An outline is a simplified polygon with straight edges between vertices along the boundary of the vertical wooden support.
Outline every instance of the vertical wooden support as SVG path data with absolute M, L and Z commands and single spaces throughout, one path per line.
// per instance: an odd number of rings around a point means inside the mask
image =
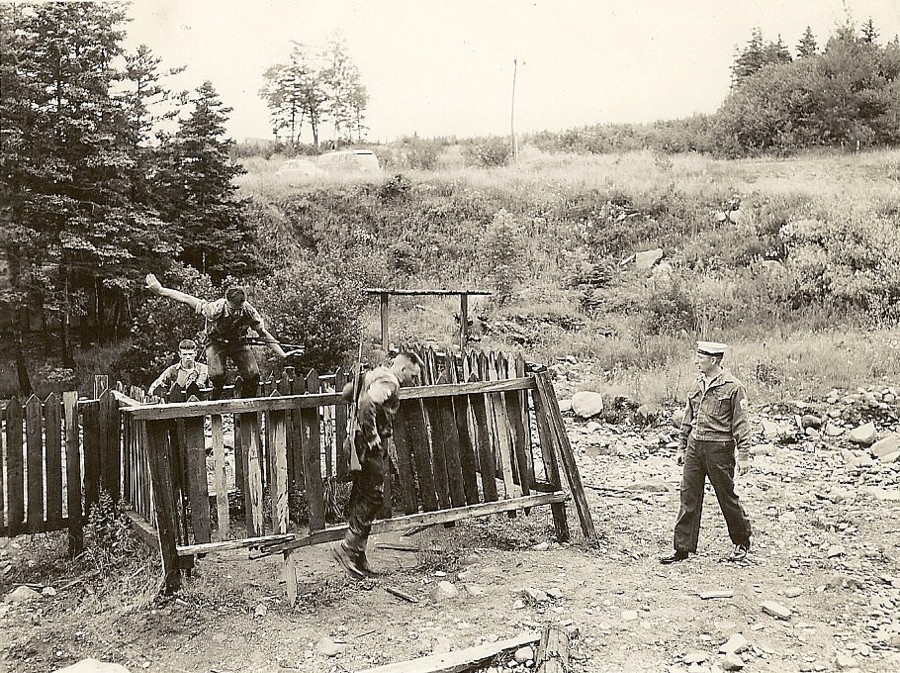
M 121 477 L 120 417 L 117 400 L 110 389 L 103 392 L 100 399 L 102 484 L 115 503 L 119 500 L 121 493 L 120 481 Z
M 440 416 L 441 436 L 432 438 L 437 443 L 443 442 L 444 453 L 451 506 L 455 508 L 466 506 L 466 499 L 460 453 L 460 443 L 457 423 L 454 412 L 454 403 L 451 397 L 438 398 L 437 409 Z
M 45 455 L 44 459 L 46 467 L 47 505 L 46 519 L 54 528 L 59 527 L 62 521 L 62 470 L 60 408 L 61 404 L 57 395 L 53 393 L 45 401 L 44 408 Z M 2 493 L 0 493 L 0 500 L 2 500 Z
M 235 483 L 242 494 L 246 491 L 245 472 L 245 461 L 246 449 L 243 444 L 243 434 L 240 430 L 241 414 L 233 414 L 235 448 L 234 455 L 235 465 L 234 469 L 235 475 Z M 241 377 L 236 377 L 233 393 L 235 398 L 239 398 L 242 381 Z
M 25 409 L 27 456 L 26 464 L 27 504 L 27 531 L 33 533 L 39 532 L 44 519 L 44 484 L 43 461 L 42 422 L 42 404 L 39 398 L 33 395 L 27 400 Z
M 23 444 L 23 411 L 19 399 L 14 397 L 9 400 L 6 411 L 7 495 L 8 501 L 7 532 L 9 537 L 13 537 L 24 531 L 25 505 L 25 494 Z
M 210 530 L 210 516 L 208 482 L 207 476 L 204 425 L 205 417 L 200 416 L 185 419 L 184 445 L 187 461 L 187 481 L 186 486 L 190 509 L 191 525 L 195 543 L 207 543 L 211 541 Z M 192 397 L 189 401 L 196 399 Z
M 211 416 L 211 428 L 214 464 L 214 482 L 216 494 L 216 505 L 218 536 L 219 541 L 229 539 L 229 507 L 228 500 L 227 467 L 224 452 L 224 440 L 221 415 L 217 414 Z
M 350 447 L 344 443 L 347 436 L 347 427 L 348 405 L 341 401 L 336 403 L 334 407 L 336 461 L 335 472 L 339 481 L 345 480 L 349 469 L 349 453 L 346 449 Z M 341 394 L 348 378 L 341 368 L 335 372 L 335 393 Z
M 274 411 L 269 413 L 268 422 L 272 429 L 272 442 L 269 448 L 273 455 L 273 474 L 270 483 L 270 490 L 273 510 L 272 517 L 275 534 L 283 534 L 287 532 L 289 523 L 288 492 L 288 475 L 287 462 L 288 458 L 287 433 L 287 411 Z
M 533 392 L 534 405 L 542 458 L 548 481 L 554 490 L 562 490 L 561 478 L 557 458 L 557 451 L 554 435 L 551 429 L 547 404 L 543 398 L 540 389 L 536 388 Z M 551 509 L 558 542 L 566 542 L 571 538 L 565 508 L 565 503 L 552 503 Z
M 258 438 L 257 412 L 239 414 L 240 422 L 241 440 L 244 460 L 245 480 L 243 488 L 244 496 L 246 531 L 248 537 L 263 536 L 263 512 L 262 508 L 263 492 L 261 464 L 261 456 Z
M 405 419 L 405 431 L 414 460 L 414 465 L 422 503 L 426 511 L 434 511 L 440 509 L 436 491 L 435 478 L 433 472 L 434 463 L 430 456 L 428 437 L 422 401 L 418 399 L 401 400 L 399 415 Z
M 63 397 L 63 408 L 65 423 L 66 469 L 67 510 L 69 543 L 68 552 L 71 557 L 77 556 L 83 550 L 81 455 L 79 448 L 79 435 L 77 402 L 79 397 L 77 392 L 64 392 Z
M 470 396 L 476 431 L 476 443 L 484 502 L 493 502 L 498 500 L 494 455 L 492 449 L 492 436 L 488 409 L 487 394 L 478 394 Z
M 82 413 L 82 425 L 84 465 L 84 512 L 85 516 L 89 515 L 94 504 L 98 503 L 99 497 L 101 472 L 100 451 L 100 432 L 99 401 L 93 400 L 83 406 Z
M 169 423 L 165 421 L 149 421 L 147 425 L 149 463 L 154 497 L 156 525 L 159 541 L 163 572 L 163 592 L 171 595 L 180 588 L 181 578 L 176 547 L 177 526 L 173 483 L 168 448 Z
M 596 535 L 591 515 L 569 440 L 565 430 L 563 421 L 548 372 L 541 372 L 536 375 L 536 380 L 542 399 L 546 401 L 545 406 L 550 424 L 550 428 L 555 437 L 556 443 L 573 497 L 583 533 L 586 539 L 594 539 Z
M 389 352 L 389 311 L 390 294 L 386 292 L 382 292 L 380 295 L 380 308 L 381 330 L 382 348 L 386 354 Z
M 510 440 L 510 433 L 507 421 L 505 405 L 501 393 L 489 393 L 487 396 L 489 400 L 489 404 L 493 411 L 493 418 L 496 425 L 497 454 L 495 458 L 499 459 L 501 473 L 504 485 L 506 498 L 517 497 L 518 492 L 514 482 L 512 468 L 512 448 Z
M 460 351 L 464 355 L 468 339 L 468 294 L 464 292 L 460 294 Z
M 447 465 L 443 439 L 444 435 L 441 416 L 437 400 L 433 398 L 423 400 L 424 408 L 431 439 L 430 443 L 434 484 L 440 509 L 448 509 L 450 505 L 450 492 L 447 474 Z
M 393 424 L 393 444 L 396 450 L 398 475 L 403 503 L 403 510 L 405 514 L 415 514 L 418 510 L 417 505 L 414 468 L 409 436 L 407 430 L 407 412 L 410 408 L 408 404 L 402 403 Z
M 324 529 L 325 524 L 324 511 L 324 489 L 321 470 L 321 455 L 319 417 L 318 408 L 300 409 L 303 450 L 304 472 L 309 513 L 309 525 L 311 531 Z M 308 392 L 318 391 L 318 377 L 316 372 L 312 371 L 306 378 L 306 388 Z
M 109 385 L 108 380 L 108 375 L 95 375 L 93 382 L 93 400 L 99 400 L 103 392 L 108 389 Z

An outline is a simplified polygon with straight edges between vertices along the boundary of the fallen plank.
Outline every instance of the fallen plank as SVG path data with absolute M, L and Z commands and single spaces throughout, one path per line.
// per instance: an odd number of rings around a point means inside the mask
M 734 594 L 732 590 L 716 590 L 714 591 L 698 592 L 699 597 L 703 600 L 715 599 L 728 598 L 732 598 Z
M 532 632 L 519 635 L 513 638 L 473 647 L 458 651 L 428 656 L 412 660 L 390 664 L 357 672 L 358 673 L 462 673 L 484 663 L 503 652 L 516 649 L 539 641 L 542 634 Z
M 389 586 L 385 586 L 384 589 L 389 593 L 405 600 L 411 603 L 419 603 L 418 599 L 414 596 L 401 590 Z
M 254 548 L 269 544 L 282 543 L 290 542 L 295 539 L 296 535 L 292 533 L 279 534 L 207 543 L 187 545 L 179 545 L 176 547 L 178 556 L 190 556 L 215 552 L 245 548 Z
M 419 546 L 417 545 L 402 544 L 396 543 L 376 543 L 376 548 L 380 549 L 400 551 L 411 552 L 419 552 Z
M 560 627 L 547 625 L 543 631 L 535 662 L 535 673 L 567 673 L 569 661 L 569 637 Z

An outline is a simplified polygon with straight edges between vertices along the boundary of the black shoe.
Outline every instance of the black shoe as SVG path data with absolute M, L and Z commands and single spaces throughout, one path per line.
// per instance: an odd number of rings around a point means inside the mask
M 727 558 L 726 560 L 732 562 L 738 562 L 746 560 L 750 547 L 749 543 L 743 543 L 741 544 L 735 545 L 734 549 L 731 554 Z
M 676 550 L 675 552 L 668 556 L 660 558 L 660 564 L 670 564 L 679 562 L 683 561 L 687 559 L 689 555 L 687 551 L 680 550 Z
M 348 575 L 355 580 L 362 580 L 366 578 L 366 573 L 359 565 L 356 556 L 344 546 L 343 542 L 334 542 L 331 547 L 331 552 L 336 561 L 342 566 Z

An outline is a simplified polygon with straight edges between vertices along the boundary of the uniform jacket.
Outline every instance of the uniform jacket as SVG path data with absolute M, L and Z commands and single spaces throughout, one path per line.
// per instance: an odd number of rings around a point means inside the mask
M 746 394 L 743 384 L 727 371 L 723 370 L 704 390 L 702 377 L 698 381 L 696 388 L 689 393 L 682 423 L 678 451 L 685 451 L 689 437 L 696 440 L 717 441 L 735 441 L 739 459 L 746 460 L 749 454 L 750 432 Z
M 210 382 L 207 365 L 195 362 L 192 370 L 184 369 L 180 362 L 165 369 L 161 375 L 152 383 L 148 391 L 151 394 L 162 387 L 167 393 L 174 382 L 183 390 L 193 383 L 200 387 L 206 387 L 210 385 Z
M 225 344 L 240 344 L 247 336 L 247 328 L 257 330 L 265 326 L 258 311 L 248 302 L 244 302 L 240 310 L 235 312 L 230 309 L 226 300 L 222 298 L 214 301 L 202 301 L 197 305 L 196 313 L 206 318 L 205 335 L 210 342 Z
M 393 432 L 393 420 L 399 408 L 399 395 L 400 383 L 392 371 L 386 367 L 379 367 L 366 373 L 362 390 L 359 397 L 358 408 L 358 421 L 363 435 L 369 446 L 376 442 L 376 436 L 382 440 L 392 436 Z

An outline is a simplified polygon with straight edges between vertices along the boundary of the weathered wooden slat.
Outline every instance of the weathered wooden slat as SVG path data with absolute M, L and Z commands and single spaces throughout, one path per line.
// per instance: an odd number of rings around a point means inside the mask
M 294 433 L 290 431 L 292 426 L 289 412 L 286 416 L 286 440 L 287 462 L 288 482 L 290 494 L 295 491 L 295 484 L 294 447 Z M 281 396 L 291 395 L 295 376 L 295 369 L 291 366 L 287 366 L 284 370 L 283 374 L 278 384 L 277 388 Z
M 466 499 L 461 462 L 459 436 L 452 398 L 445 398 L 437 401 L 437 405 L 441 420 L 442 438 L 434 437 L 435 441 L 443 440 L 444 453 L 446 462 L 447 477 L 451 503 L 453 507 L 466 506 Z
M 64 392 L 63 397 L 63 410 L 65 422 L 66 480 L 67 513 L 69 543 L 68 548 L 69 556 L 74 557 L 81 553 L 83 548 L 81 454 L 79 447 L 78 403 L 78 392 Z
M 63 515 L 62 504 L 63 486 L 62 482 L 61 425 L 61 403 L 59 397 L 53 392 L 45 401 L 43 410 L 44 416 L 46 483 L 47 505 L 46 518 L 48 522 L 61 524 Z
M 522 410 L 522 425 L 525 430 L 525 456 L 527 467 L 527 472 L 532 484 L 534 480 L 534 451 L 532 433 L 531 416 L 529 408 L 529 395 L 534 391 L 521 391 L 518 393 L 520 400 L 520 406 Z M 523 356 L 519 352 L 514 361 L 514 376 L 517 378 L 524 378 L 528 376 L 526 363 Z
M 556 438 L 556 445 L 560 452 L 561 459 L 572 494 L 583 533 L 586 539 L 594 539 L 596 535 L 590 511 L 570 443 L 565 428 L 557 400 L 547 371 L 536 374 L 536 382 L 542 397 L 545 401 L 551 428 Z
M 535 660 L 535 673 L 565 673 L 570 670 L 569 665 L 569 637 L 558 625 L 546 625 L 543 631 Z
M 443 439 L 444 435 L 440 410 L 437 399 L 427 399 L 423 403 L 428 426 L 430 430 L 430 448 L 432 464 L 432 472 L 439 508 L 446 509 L 450 507 L 450 493 L 447 474 L 447 466 Z
M 476 444 L 483 494 L 485 502 L 492 502 L 498 500 L 498 493 L 496 483 L 495 461 L 493 448 L 493 437 L 488 410 L 487 395 L 471 395 L 470 401 L 475 421 L 476 437 Z
M 319 438 L 319 417 L 317 408 L 302 408 L 300 412 L 300 434 L 302 445 L 302 454 L 305 490 L 309 513 L 309 525 L 311 530 L 319 530 L 325 527 L 324 506 L 324 488 L 321 472 L 321 462 Z
M 295 491 L 305 493 L 306 487 L 302 437 L 303 433 L 303 425 L 299 408 L 291 408 L 288 420 L 293 452 L 293 470 L 292 475 Z M 292 380 L 292 395 L 305 394 L 305 380 L 302 376 Z
M 6 410 L 6 450 L 7 472 L 7 495 L 8 499 L 7 522 L 8 535 L 12 538 L 25 530 L 25 502 L 23 422 L 24 414 L 20 401 L 14 397 L 8 402 Z
M 107 390 L 101 395 L 100 402 L 101 432 L 101 450 L 102 482 L 103 486 L 112 498 L 117 503 L 121 495 L 120 419 L 118 402 L 112 390 Z
M 500 464 L 500 470 L 507 498 L 517 497 L 519 493 L 513 479 L 512 468 L 512 450 L 505 406 L 502 397 L 498 394 L 489 394 L 488 399 L 493 411 L 494 421 L 496 425 L 497 454 Z
M 288 457 L 287 434 L 287 411 L 277 411 L 269 413 L 268 424 L 272 429 L 272 442 L 269 449 L 273 452 L 273 477 L 270 483 L 270 490 L 272 502 L 272 517 L 275 535 L 287 533 L 289 520 L 288 494 L 289 496 L 287 463 Z
M 188 495 L 190 506 L 191 525 L 193 532 L 193 538 L 196 543 L 206 543 L 211 541 L 211 531 L 208 484 L 206 469 L 206 457 L 204 427 L 204 418 L 193 418 L 185 421 L 185 450 L 188 467 Z
M 406 436 L 413 460 L 419 492 L 419 496 L 426 511 L 434 511 L 439 509 L 434 473 L 434 465 L 431 455 L 423 403 L 421 400 L 401 400 L 400 411 L 404 419 Z
M 207 413 L 211 414 L 218 413 L 233 413 L 234 436 L 235 446 L 234 461 L 235 459 L 235 477 L 236 483 L 242 494 L 246 492 L 245 457 L 246 449 L 242 442 L 243 440 L 243 435 L 240 431 L 240 413 L 226 407 L 219 409 L 210 409 Z M 236 382 L 233 391 L 235 398 L 235 402 L 240 405 L 241 401 L 240 397 L 241 377 L 236 377 Z M 248 410 L 245 406 L 242 411 Z
M 295 534 L 289 533 L 287 534 L 277 534 L 248 538 L 243 538 L 198 545 L 178 545 L 176 549 L 179 556 L 184 557 L 240 549 L 253 548 L 276 543 L 290 542 L 296 538 Z
M 340 393 L 320 393 L 270 398 L 249 398 L 157 405 L 123 408 L 122 412 L 143 420 L 160 420 L 198 416 L 203 416 L 215 413 L 245 413 L 251 411 L 267 411 L 293 409 L 306 409 L 338 403 L 341 399 Z M 400 399 L 427 399 L 458 395 L 531 389 L 534 385 L 531 378 L 465 383 L 407 387 L 401 389 L 399 393 Z
M 6 504 L 4 484 L 4 474 L 6 471 L 6 451 L 4 448 L 6 444 L 6 437 L 0 435 L 0 529 L 6 531 Z M 0 407 L 0 426 L 2 428 L 6 420 L 6 412 L 5 408 Z
M 216 506 L 217 532 L 218 540 L 226 540 L 229 536 L 230 530 L 227 475 L 227 468 L 224 450 L 224 439 L 222 425 L 222 416 L 217 414 L 211 417 L 211 430 L 213 450 L 214 470 L 214 482 L 216 493 Z
M 475 452 L 473 439 L 475 433 L 471 425 L 471 415 L 469 407 L 469 397 L 456 397 L 452 401 L 459 442 L 459 454 L 463 479 L 463 484 L 466 502 L 469 506 L 480 502 L 478 490 L 477 475 L 478 464 Z
M 155 517 L 163 571 L 163 589 L 165 593 L 172 594 L 180 588 L 181 576 L 176 547 L 177 528 L 173 485 L 168 447 L 169 425 L 165 420 L 147 423 L 148 447 L 148 456 L 154 496 Z
M 39 398 L 33 395 L 27 400 L 25 408 L 26 426 L 26 454 L 27 516 L 27 522 L 28 530 L 37 529 L 44 521 L 44 482 L 43 459 L 42 422 L 42 404 Z
M 376 294 L 387 293 L 393 295 L 455 295 L 464 294 L 473 295 L 490 296 L 493 292 L 473 289 L 441 289 L 427 290 L 423 289 L 419 290 L 405 289 L 381 288 L 364 288 L 363 292 L 367 294 Z
M 256 413 L 250 413 L 240 414 L 240 426 L 241 440 L 245 471 L 242 491 L 244 495 L 245 517 L 246 528 L 248 537 L 257 537 L 264 534 L 263 525 L 263 490 L 261 464 L 261 454 L 259 444 L 259 432 Z
M 383 488 L 382 493 L 384 494 L 380 511 L 377 515 L 382 518 L 391 518 L 393 514 L 393 495 L 392 484 L 393 480 L 392 455 L 395 452 L 392 446 L 392 438 L 385 438 L 383 446 Z
M 342 481 L 346 479 L 349 466 L 349 454 L 345 449 L 345 440 L 347 436 L 347 426 L 348 406 L 342 402 L 336 402 L 334 408 L 336 460 L 335 472 L 339 481 Z M 340 368 L 335 372 L 334 379 L 335 392 L 340 394 L 347 382 L 347 376 Z
M 562 490 L 561 478 L 558 464 L 556 442 L 555 436 L 550 424 L 548 406 L 542 390 L 539 386 L 533 396 L 542 460 L 549 483 L 556 490 Z M 566 542 L 571 538 L 564 503 L 559 503 L 551 506 L 557 538 L 559 542 Z
M 407 416 L 409 412 L 409 404 L 417 405 L 416 402 L 407 401 L 402 402 L 394 421 L 393 430 L 394 430 L 393 443 L 396 450 L 398 465 L 399 488 L 402 496 L 404 514 L 410 514 L 418 511 L 417 504 L 415 482 L 415 471 L 413 465 L 413 456 L 407 431 Z
M 100 442 L 101 429 L 100 424 L 100 403 L 95 399 L 82 406 L 82 424 L 84 467 L 84 515 L 89 515 L 93 506 L 98 502 L 99 496 L 101 473 Z
M 527 450 L 526 441 L 526 430 L 523 424 L 523 418 L 522 403 L 519 392 L 505 393 L 507 417 L 511 433 L 514 464 L 514 475 L 518 477 L 518 484 L 521 489 L 522 495 L 528 495 L 530 491 L 530 486 L 533 480 L 526 454 Z
M 565 501 L 569 496 L 565 491 L 545 494 L 535 494 L 525 497 L 444 510 L 407 515 L 385 520 L 376 520 L 372 525 L 372 536 L 419 526 L 429 526 L 491 515 L 503 512 Z M 340 524 L 323 530 L 312 532 L 307 536 L 285 543 L 268 546 L 261 549 L 261 556 L 284 552 L 288 550 L 340 539 L 347 529 L 347 524 Z

